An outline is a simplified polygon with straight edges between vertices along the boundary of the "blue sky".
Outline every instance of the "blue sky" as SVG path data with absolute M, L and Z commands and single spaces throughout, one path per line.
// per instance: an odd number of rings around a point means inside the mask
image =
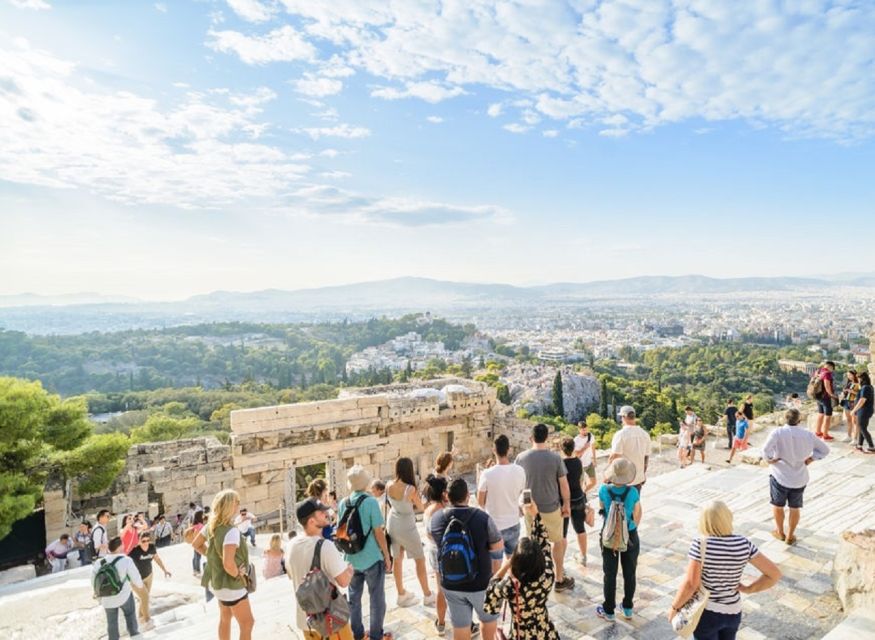
M 648 274 L 788 275 L 875 270 L 870 238 L 875 228 L 875 146 L 875 4 L 864 2 L 723 3 L 682 0 L 371 2 L 367 0 L 217 0 L 113 3 L 41 0 L 0 0 L 0 222 L 0 272 L 0 293 L 96 291 L 165 300 L 218 289 L 299 288 L 408 275 L 521 284 L 602 279 Z

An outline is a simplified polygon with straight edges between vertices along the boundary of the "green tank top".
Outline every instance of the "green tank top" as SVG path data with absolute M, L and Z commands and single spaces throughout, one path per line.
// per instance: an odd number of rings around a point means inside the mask
M 207 564 L 204 571 L 201 584 L 211 590 L 224 589 L 238 589 L 245 588 L 245 584 L 241 577 L 233 577 L 226 572 L 223 565 L 223 542 L 226 535 L 233 527 L 233 525 L 217 525 L 214 534 L 210 536 L 208 528 L 203 529 L 208 542 L 207 556 Z M 245 536 L 240 535 L 240 543 L 235 554 L 235 562 L 238 567 L 243 566 L 248 568 L 249 562 L 248 548 Z

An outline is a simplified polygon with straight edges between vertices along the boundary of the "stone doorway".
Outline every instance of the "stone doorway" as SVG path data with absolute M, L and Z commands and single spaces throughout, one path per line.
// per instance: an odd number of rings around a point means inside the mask
M 285 509 L 285 524 L 289 530 L 298 528 L 295 516 L 295 505 L 306 497 L 306 490 L 309 483 L 317 477 L 328 478 L 328 466 L 327 462 L 308 465 L 294 465 L 289 467 L 286 478 L 284 505 Z

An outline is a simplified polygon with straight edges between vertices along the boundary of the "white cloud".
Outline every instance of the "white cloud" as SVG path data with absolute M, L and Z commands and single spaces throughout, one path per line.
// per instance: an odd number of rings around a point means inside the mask
M 250 94 L 232 93 L 225 90 L 187 93 L 166 106 L 145 95 L 103 87 L 83 75 L 76 65 L 19 41 L 14 49 L 0 50 L 0 65 L 6 90 L 0 92 L 0 174 L 7 181 L 53 188 L 82 189 L 124 204 L 157 204 L 185 208 L 216 208 L 239 202 L 251 203 L 275 198 L 309 173 L 309 167 L 290 158 L 286 151 L 256 141 L 268 124 L 260 120 L 262 105 L 276 96 L 264 87 Z
M 337 157 L 340 153 L 338 150 L 329 148 L 322 150 L 319 154 L 320 156 L 332 158 Z
M 559 133 L 559 131 L 554 129 L 549 129 L 551 130 L 545 130 L 542 132 L 542 136 L 548 138 L 554 138 L 558 137 Z
M 44 0 L 9 0 L 10 4 L 16 8 L 34 10 L 47 10 L 51 9 L 51 5 Z
M 254 53 L 250 50 L 269 36 L 225 36 L 220 50 L 237 52 L 244 60 L 315 59 L 317 47 L 333 58 L 339 67 L 367 73 L 381 83 L 371 94 L 384 99 L 416 98 L 434 103 L 482 87 L 505 93 L 508 98 L 485 109 L 492 118 L 516 108 L 523 123 L 539 116 L 597 130 L 604 126 L 603 119 L 622 114 L 629 121 L 620 126 L 609 125 L 604 131 L 646 131 L 664 124 L 694 120 L 743 120 L 755 126 L 771 126 L 795 136 L 817 136 L 850 141 L 875 135 L 875 77 L 870 70 L 875 54 L 875 4 L 822 0 L 787 3 L 743 3 L 671 2 L 664 0 L 568 0 L 549 3 L 482 0 L 472 3 L 391 3 L 367 0 L 280 0 L 295 25 L 296 55 L 277 55 L 267 42 Z
M 305 95 L 316 97 L 322 97 L 339 93 L 343 87 L 342 81 L 325 77 L 317 77 L 310 73 L 306 73 L 303 78 L 297 80 L 293 83 L 297 91 Z
M 425 119 L 430 123 L 435 124 L 439 124 L 444 122 L 443 118 L 439 116 L 429 116 Z
M 258 0 L 226 0 L 230 8 L 240 17 L 250 22 L 257 23 L 268 21 L 276 14 L 278 7 L 272 2 L 262 2 Z
M 167 13 L 168 10 L 166 5 L 163 3 L 154 3 L 154 7 L 158 12 L 163 13 Z
M 429 82 L 420 82 L 406 83 L 405 89 L 400 89 L 393 87 L 380 87 L 372 91 L 370 96 L 391 100 L 407 98 L 418 98 L 433 104 L 467 93 L 461 87 L 455 86 L 444 86 L 435 82 L 427 81 Z
M 350 139 L 364 138 L 371 136 L 371 131 L 365 127 L 355 126 L 346 123 L 342 123 L 333 127 L 307 128 L 296 129 L 295 131 L 305 133 L 315 140 L 325 137 L 334 137 Z
M 520 134 L 524 133 L 530 130 L 530 127 L 519 123 L 511 123 L 503 126 L 504 129 L 508 131 L 513 133 Z
M 316 54 L 316 48 L 307 41 L 303 35 L 292 26 L 287 25 L 273 30 L 262 36 L 248 36 L 236 31 L 220 31 L 210 30 L 208 34 L 210 38 L 206 44 L 217 52 L 236 53 L 245 64 L 263 64 L 271 62 L 284 61 L 311 60 Z
M 342 179 L 346 178 L 351 177 L 352 174 L 344 171 L 335 170 L 333 171 L 329 171 L 323 172 L 319 174 L 320 177 L 326 179 Z

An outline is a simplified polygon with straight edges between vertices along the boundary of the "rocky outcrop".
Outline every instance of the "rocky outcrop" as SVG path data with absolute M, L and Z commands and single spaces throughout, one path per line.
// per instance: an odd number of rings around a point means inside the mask
M 553 406 L 552 389 L 557 367 L 544 365 L 515 365 L 508 368 L 502 379 L 508 387 L 514 409 L 521 408 L 533 415 L 546 415 L 551 413 Z M 568 367 L 562 367 L 563 401 L 566 419 L 573 422 L 581 419 L 591 412 L 597 410 L 600 400 L 600 387 L 596 377 L 583 375 Z
M 858 609 L 875 612 L 875 527 L 859 531 L 847 531 L 842 534 L 834 561 L 832 575 L 836 590 L 846 613 Z

